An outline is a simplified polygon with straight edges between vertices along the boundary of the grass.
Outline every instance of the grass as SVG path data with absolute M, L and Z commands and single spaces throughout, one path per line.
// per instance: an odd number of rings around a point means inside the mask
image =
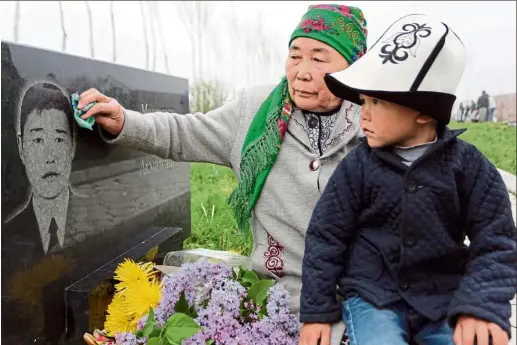
M 241 234 L 238 229 L 231 210 L 228 206 L 226 200 L 237 184 L 237 180 L 232 170 L 228 168 L 206 163 L 191 163 L 191 214 L 192 232 L 191 237 L 186 240 L 184 244 L 186 248 L 203 248 L 219 250 L 232 251 L 245 255 L 250 255 L 252 247 L 252 239 L 250 234 Z
M 473 144 L 498 168 L 509 172 L 513 174 L 517 174 L 516 159 L 516 147 L 517 131 L 515 127 L 511 127 L 503 123 L 498 122 L 492 123 L 462 123 L 452 122 L 449 127 L 452 129 L 465 128 L 468 130 L 460 135 L 459 138 Z
M 236 186 L 237 181 L 232 171 L 228 168 L 206 163 L 191 163 L 191 208 L 192 234 L 190 238 L 185 241 L 185 248 L 205 248 L 219 250 L 232 251 L 246 255 L 250 255 L 253 243 L 251 236 L 242 234 L 237 230 L 234 218 L 226 202 L 227 198 Z M 501 123 L 451 123 L 450 128 L 467 128 L 466 132 L 462 134 L 460 138 L 475 145 L 478 149 L 486 155 L 493 164 L 499 168 L 516 174 L 516 129 Z

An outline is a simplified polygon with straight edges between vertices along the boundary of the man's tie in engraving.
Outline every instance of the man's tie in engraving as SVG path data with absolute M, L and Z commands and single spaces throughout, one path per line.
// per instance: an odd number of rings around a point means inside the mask
M 52 218 L 51 223 L 49 229 L 50 239 L 47 253 L 48 252 L 52 251 L 57 244 L 58 246 L 59 241 L 58 240 L 57 233 L 58 227 L 56 222 L 54 218 Z

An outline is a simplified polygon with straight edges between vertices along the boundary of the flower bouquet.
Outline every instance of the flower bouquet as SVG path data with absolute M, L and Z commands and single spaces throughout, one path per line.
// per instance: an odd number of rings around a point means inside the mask
M 104 330 L 84 335 L 86 342 L 91 345 L 231 345 L 259 344 L 264 345 L 298 345 L 298 322 L 296 316 L 289 312 L 289 295 L 284 286 L 270 279 L 261 279 L 254 271 L 241 268 L 234 268 L 223 262 L 214 263 L 204 259 L 191 263 L 184 263 L 177 274 L 165 276 L 161 281 L 152 263 L 138 264 L 130 260 L 122 262 L 115 272 L 115 278 L 118 282 L 115 286 L 115 294 L 111 303 L 108 307 Z

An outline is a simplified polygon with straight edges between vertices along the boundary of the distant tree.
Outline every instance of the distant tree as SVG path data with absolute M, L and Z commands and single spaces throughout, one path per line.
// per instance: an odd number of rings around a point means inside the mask
M 112 39 L 113 55 L 113 59 L 112 57 L 113 62 L 116 62 L 117 61 L 116 52 L 116 32 L 114 16 L 114 2 L 112 1 L 110 1 L 110 13 L 112 32 Z
M 91 9 L 88 1 L 85 1 L 85 3 L 87 11 L 89 23 L 90 44 L 90 53 L 92 58 L 94 58 L 94 40 L 93 31 L 92 18 Z
M 231 96 L 229 89 L 219 81 L 215 80 L 200 80 L 193 84 L 190 89 L 190 108 L 191 112 L 199 112 L 206 113 L 221 106 L 229 100 Z
M 157 23 L 158 27 L 158 31 L 160 43 L 162 47 L 164 58 L 165 69 L 168 74 L 170 73 L 168 62 L 168 57 L 167 53 L 168 49 L 166 40 L 164 40 L 163 34 L 163 30 L 159 8 L 159 2 L 155 1 L 151 1 L 150 3 L 152 11 L 152 14 Z
M 156 33 L 154 29 L 154 22 L 156 18 L 154 17 L 153 12 L 151 9 L 151 5 L 152 6 L 150 1 L 146 1 L 147 7 L 149 10 L 149 16 L 151 27 L 151 40 L 153 43 L 153 65 L 152 70 L 156 72 L 156 60 L 157 50 L 156 37 Z
M 14 30 L 14 38 L 15 42 L 18 42 L 19 40 L 19 30 L 20 12 L 20 1 L 16 1 L 15 10 Z
M 58 1 L 59 9 L 60 13 L 60 17 L 62 32 L 62 52 L 66 52 L 67 35 L 65 25 L 64 18 L 64 14 L 62 1 Z
M 146 69 L 149 69 L 149 47 L 147 35 L 147 30 L 146 19 L 145 14 L 143 1 L 140 1 L 140 9 L 142 21 L 144 38 L 146 51 Z
M 209 22 L 209 13 L 213 13 L 218 2 L 196 1 L 180 1 L 175 3 L 178 7 L 180 11 L 182 20 L 186 28 L 191 40 L 192 62 L 192 70 L 194 83 L 203 78 L 203 57 L 202 49 L 205 50 L 211 49 L 208 43 L 202 38 L 208 34 L 207 29 Z M 217 43 L 212 40 L 212 44 Z

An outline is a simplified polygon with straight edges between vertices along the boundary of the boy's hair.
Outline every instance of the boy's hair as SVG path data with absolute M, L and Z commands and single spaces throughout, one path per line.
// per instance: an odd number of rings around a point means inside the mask
M 51 84 L 45 83 L 40 83 L 32 86 L 27 90 L 22 100 L 19 123 L 19 135 L 23 138 L 23 131 L 29 115 L 35 110 L 37 115 L 40 115 L 43 110 L 47 110 L 54 109 L 62 111 L 66 114 L 70 130 L 73 131 L 73 110 L 70 102 L 60 89 Z

